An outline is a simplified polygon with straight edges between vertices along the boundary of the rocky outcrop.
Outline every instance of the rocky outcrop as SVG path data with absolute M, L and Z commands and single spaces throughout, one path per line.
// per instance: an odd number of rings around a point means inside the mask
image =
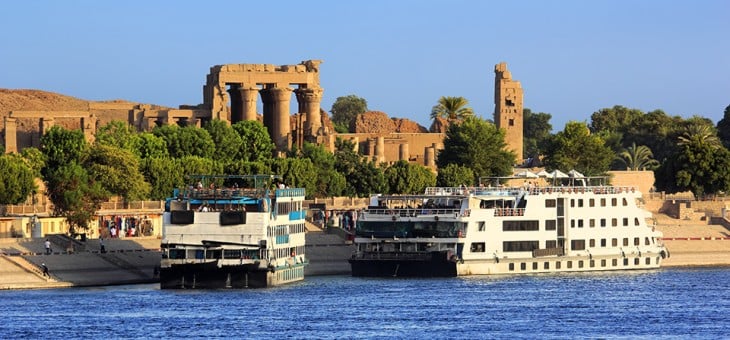
M 357 115 L 351 124 L 350 131 L 356 133 L 391 133 L 396 132 L 396 124 L 390 119 L 386 113 L 378 111 L 369 111 L 364 113 Z
M 438 117 L 439 118 L 435 118 L 429 130 L 429 132 L 436 133 L 445 133 L 448 128 L 450 124 L 448 120 L 444 118 Z
M 428 132 L 426 128 L 411 120 L 400 118 L 390 118 L 386 113 L 378 111 L 369 111 L 357 116 L 353 121 L 350 127 L 350 132 L 357 133 L 376 133 L 380 134 L 395 133 L 423 133 Z
M 424 127 L 415 122 L 408 119 L 400 118 L 392 118 L 393 121 L 396 127 L 396 132 L 403 133 L 425 133 L 429 131 Z

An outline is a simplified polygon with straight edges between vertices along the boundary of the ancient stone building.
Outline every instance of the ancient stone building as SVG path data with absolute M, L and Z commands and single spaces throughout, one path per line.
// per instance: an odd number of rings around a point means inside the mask
M 505 130 L 505 141 L 509 149 L 515 153 L 517 162 L 521 163 L 523 156 L 523 92 L 520 82 L 512 79 L 511 74 L 507 69 L 507 64 L 504 62 L 495 65 L 495 98 L 494 120 L 497 127 Z
M 308 60 L 296 65 L 286 65 L 278 66 L 266 64 L 236 64 L 218 65 L 211 67 L 204 90 L 204 99 L 203 108 L 209 110 L 212 118 L 228 121 L 234 123 L 244 120 L 256 120 L 258 97 L 260 93 L 263 104 L 263 114 L 264 124 L 268 129 L 278 151 L 282 152 L 290 149 L 295 136 L 292 136 L 290 117 L 290 105 L 292 92 L 297 96 L 298 112 L 304 114 L 303 131 L 304 140 L 315 142 L 318 135 L 323 135 L 320 111 L 320 105 L 323 92 L 319 82 L 319 70 L 320 60 Z M 299 87 L 292 90 L 291 85 Z
M 300 147 L 304 141 L 313 142 L 334 152 L 336 137 L 352 141 L 359 153 L 379 163 L 391 163 L 401 160 L 421 164 L 436 170 L 436 158 L 443 147 L 444 127 L 431 134 L 414 122 L 390 118 L 383 112 L 369 112 L 355 122 L 355 133 L 337 134 L 331 129 L 331 123 L 321 109 L 322 89 L 319 82 L 319 60 L 307 60 L 295 65 L 245 64 L 226 64 L 211 67 L 203 89 L 203 103 L 195 106 L 181 105 L 178 109 L 124 101 L 90 102 L 42 91 L 2 90 L 0 94 L 9 93 L 17 97 L 35 96 L 36 104 L 30 105 L 19 100 L 13 105 L 0 107 L 0 116 L 4 123 L 3 138 L 7 152 L 17 152 L 28 146 L 39 147 L 42 134 L 53 125 L 82 130 L 91 142 L 98 128 L 114 120 L 126 121 L 140 131 L 149 131 L 156 126 L 171 124 L 200 127 L 212 118 L 234 123 L 244 120 L 260 120 L 257 110 L 260 97 L 263 120 L 280 154 L 296 145 Z M 512 80 L 504 62 L 495 66 L 495 121 L 498 127 L 505 129 L 507 146 L 517 153 L 518 161 L 522 156 L 522 90 L 519 82 Z M 299 104 L 292 108 L 291 101 L 292 94 Z

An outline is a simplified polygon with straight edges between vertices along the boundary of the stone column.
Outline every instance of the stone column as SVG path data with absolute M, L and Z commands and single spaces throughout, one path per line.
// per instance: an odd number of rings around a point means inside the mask
M 375 157 L 377 161 L 378 164 L 385 162 L 385 152 L 384 137 L 380 136 L 378 136 L 376 140 L 375 149 Z
M 407 143 L 403 143 L 399 145 L 399 160 L 402 160 L 408 162 L 410 158 L 409 155 L 409 144 Z
M 92 114 L 87 117 L 81 117 L 81 127 L 87 142 L 92 143 L 94 142 L 97 122 L 97 118 Z
M 256 120 L 257 110 L 257 104 L 259 89 L 256 85 L 249 86 L 243 87 L 240 90 L 240 97 L 242 100 L 242 120 Z
M 269 121 L 271 126 L 267 126 L 278 151 L 282 152 L 287 150 L 289 147 L 290 123 L 290 113 L 289 111 L 292 89 L 288 87 L 273 87 L 261 91 L 262 97 L 264 104 L 264 110 L 265 122 Z M 270 117 L 267 120 L 267 115 Z
M 424 165 L 428 167 L 434 168 L 435 166 L 435 150 L 433 146 L 429 146 L 431 147 L 425 147 L 424 156 Z
M 228 91 L 231 101 L 230 109 L 231 111 L 230 119 L 232 124 L 243 120 L 243 113 L 241 93 L 240 88 L 241 90 L 241 84 L 232 84 Z
M 300 111 L 301 113 L 305 113 L 306 117 L 305 130 L 305 136 L 310 137 L 317 136 L 321 127 L 321 117 L 320 112 L 323 89 L 319 87 L 314 87 L 312 88 L 300 88 L 295 91 L 299 105 Z
M 18 153 L 17 142 L 17 119 L 10 117 L 5 117 L 4 119 L 5 133 L 4 137 L 5 141 L 5 153 Z

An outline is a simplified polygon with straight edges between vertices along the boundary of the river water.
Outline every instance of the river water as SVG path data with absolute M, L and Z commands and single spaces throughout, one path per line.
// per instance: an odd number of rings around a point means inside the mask
M 578 273 L 512 276 L 485 276 L 447 279 L 355 278 L 344 276 L 307 277 L 303 282 L 271 289 L 198 291 L 194 290 L 160 290 L 157 285 L 141 285 L 13 291 L 0 291 L 1 339 L 106 338 L 314 338 L 318 339 L 373 338 L 475 339 L 504 338 L 728 338 L 730 327 L 730 268 L 669 269 L 606 273 Z

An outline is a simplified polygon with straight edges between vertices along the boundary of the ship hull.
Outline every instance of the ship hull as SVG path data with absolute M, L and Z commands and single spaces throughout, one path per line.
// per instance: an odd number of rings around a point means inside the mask
M 403 259 L 393 258 L 384 259 L 380 258 L 354 258 L 349 260 L 351 266 L 352 276 L 357 277 L 457 277 L 457 263 L 447 259 L 447 254 L 439 252 L 435 252 L 427 256 L 416 258 L 407 258 Z
M 265 288 L 296 281 L 303 280 L 303 266 L 288 267 L 277 270 L 264 268 L 251 264 L 218 267 L 214 261 L 209 263 L 177 264 L 160 270 L 160 289 L 230 289 Z

